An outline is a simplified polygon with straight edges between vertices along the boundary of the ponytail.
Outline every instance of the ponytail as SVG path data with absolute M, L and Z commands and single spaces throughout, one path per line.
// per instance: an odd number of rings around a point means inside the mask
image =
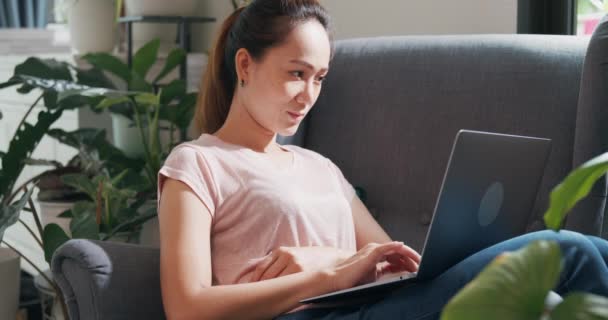
M 195 128 L 198 134 L 207 133 L 213 133 L 218 130 L 222 126 L 226 119 L 230 108 L 235 87 L 236 81 L 231 74 L 226 72 L 225 50 L 229 34 L 232 27 L 245 7 L 241 7 L 236 10 L 225 20 L 215 41 L 212 51 L 210 55 L 208 64 L 203 76 L 201 88 L 198 94 L 198 99 L 195 115 Z

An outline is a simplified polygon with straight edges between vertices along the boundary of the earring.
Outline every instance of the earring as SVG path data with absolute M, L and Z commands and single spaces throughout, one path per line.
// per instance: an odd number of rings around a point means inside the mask
M 245 82 L 242 78 L 240 81 L 240 86 L 243 87 L 245 86 Z

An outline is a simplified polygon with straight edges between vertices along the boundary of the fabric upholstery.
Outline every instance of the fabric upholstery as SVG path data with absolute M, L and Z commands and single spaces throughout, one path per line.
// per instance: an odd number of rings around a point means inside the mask
M 587 39 L 565 36 L 513 35 L 466 35 L 462 36 L 413 36 L 347 40 L 339 44 L 324 87 L 309 120 L 305 146 L 326 155 L 338 165 L 353 185 L 366 189 L 370 208 L 392 237 L 410 244 L 418 250 L 422 247 L 456 132 L 460 129 L 467 129 L 552 138 L 553 146 L 530 224 L 530 229 L 539 229 L 542 225 L 539 219 L 546 208 L 549 190 L 572 169 L 579 83 Z

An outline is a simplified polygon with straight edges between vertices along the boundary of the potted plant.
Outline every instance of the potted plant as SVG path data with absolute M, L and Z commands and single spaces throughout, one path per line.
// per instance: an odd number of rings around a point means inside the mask
M 76 149 L 78 153 L 64 166 L 54 163 L 55 168 L 47 171 L 40 175 L 36 185 L 39 190 L 37 200 L 40 206 L 40 211 L 43 227 L 50 222 L 58 223 L 68 235 L 72 234 L 69 229 L 70 216 L 65 212 L 73 208 L 75 202 L 89 200 L 89 195 L 85 192 L 65 183 L 63 176 L 79 174 L 91 180 L 101 172 L 106 172 L 107 176 L 114 175 L 127 168 L 137 171 L 141 170 L 142 160 L 128 158 L 105 140 L 105 130 L 88 128 L 83 128 L 69 132 L 59 129 L 51 129 L 47 134 L 60 142 Z
M 156 197 L 157 173 L 173 146 L 188 139 L 188 131 L 196 103 L 197 93 L 187 91 L 186 83 L 182 80 L 176 79 L 164 84 L 159 83 L 185 60 L 185 52 L 181 49 L 175 49 L 170 52 L 165 64 L 159 73 L 150 77 L 150 69 L 159 56 L 160 40 L 153 40 L 138 50 L 133 58 L 133 70 L 129 69 L 127 65 L 111 55 L 104 53 L 89 54 L 83 57 L 93 67 L 113 75 L 125 83 L 127 91 L 112 90 L 101 92 L 94 90 L 76 90 L 72 93 L 102 100 L 96 107 L 96 111 L 108 110 L 112 113 L 114 128 L 114 139 L 117 147 L 131 157 L 142 159 L 144 163 L 143 172 L 147 180 L 149 188 L 140 192 L 148 195 L 142 206 L 156 209 Z M 144 225 L 144 233 L 150 244 L 158 245 L 158 227 L 156 217 Z
M 0 241 L 37 269 L 37 266 L 8 243 L 3 240 L 4 231 L 13 224 L 19 222 L 23 224 L 42 249 L 54 240 L 50 238 L 44 243 L 40 236 L 44 231 L 31 197 L 37 177 L 32 178 L 19 186 L 15 185 L 18 178 L 35 148 L 54 122 L 61 116 L 63 111 L 83 106 L 74 100 L 69 100 L 73 103 L 59 103 L 57 98 L 60 91 L 71 86 L 67 84 L 74 80 L 66 64 L 51 60 L 43 60 L 29 57 L 24 63 L 17 66 L 13 77 L 6 82 L 0 84 L 0 89 L 19 85 L 18 92 L 27 93 L 39 88 L 42 92 L 26 112 L 9 144 L 8 150 L 0 153 L 2 164 L 0 168 Z M 20 218 L 21 211 L 26 211 L 32 214 L 36 222 L 37 233 L 29 227 Z M 25 120 L 41 100 L 44 107 L 38 114 L 37 121 L 32 124 Z M 43 76 L 46 81 L 37 81 Z M 53 287 L 57 292 L 59 287 Z
M 165 85 L 158 85 L 144 81 L 147 70 L 155 61 L 158 44 L 153 44 L 137 52 L 132 71 L 115 57 L 105 54 L 92 54 L 87 57 L 93 68 L 85 70 L 63 62 L 34 58 L 30 58 L 16 67 L 13 77 L 4 83 L 0 83 L 0 89 L 17 86 L 20 93 L 28 93 L 35 89 L 41 91 L 40 95 L 27 111 L 6 151 L 0 153 L 0 240 L 36 268 L 44 280 L 55 291 L 55 296 L 62 297 L 52 279 L 16 249 L 2 239 L 5 230 L 20 220 L 21 211 L 32 214 L 36 222 L 33 228 L 22 222 L 44 252 L 45 259 L 49 262 L 56 248 L 71 238 L 110 240 L 119 236 L 125 241 L 136 239 L 146 221 L 156 216 L 156 173 L 173 145 L 184 139 L 196 98 L 196 93 L 186 93 L 184 82 L 177 80 Z M 72 208 L 60 216 L 70 218 L 68 232 L 55 223 L 43 224 L 31 197 L 34 188 L 40 185 L 40 176 L 33 177 L 20 186 L 14 186 L 25 165 L 52 164 L 58 168 L 62 167 L 47 160 L 33 159 L 29 157 L 44 135 L 49 135 L 79 150 L 79 160 L 63 167 L 75 167 L 75 171 L 59 172 L 53 180 L 71 188 L 84 197 L 74 203 Z M 138 138 L 145 146 L 145 154 L 140 158 L 130 158 L 103 139 L 104 133 L 90 129 L 81 129 L 71 132 L 50 128 L 65 110 L 80 108 L 89 106 L 96 112 L 105 108 L 132 118 L 140 134 Z M 183 51 L 175 49 L 169 56 L 162 71 L 157 77 L 161 78 L 179 65 L 184 56 Z M 115 89 L 121 85 L 112 81 L 105 75 L 103 69 L 115 74 L 127 84 L 127 90 Z M 44 106 L 35 123 L 29 123 L 25 120 L 40 101 Z M 173 132 L 166 145 L 161 143 L 161 132 Z M 63 315 L 67 317 L 64 304 L 60 303 Z M 168 126 L 161 126 L 161 121 L 166 121 Z
M 443 320 L 508 319 L 557 319 L 580 320 L 608 319 L 608 298 L 586 293 L 572 293 L 564 298 L 552 299 L 552 302 L 547 302 L 549 294 L 558 281 L 561 269 L 561 252 L 558 244 L 551 241 L 536 241 L 519 250 L 499 256 L 455 296 L 450 301 L 444 309 L 441 318 Z M 558 185 L 550 193 L 550 204 L 544 216 L 544 221 L 548 228 L 557 231 L 561 228 L 563 220 L 576 203 L 588 195 L 595 182 L 608 172 L 608 152 L 588 161 L 574 170 Z M 504 288 L 518 288 L 506 292 Z

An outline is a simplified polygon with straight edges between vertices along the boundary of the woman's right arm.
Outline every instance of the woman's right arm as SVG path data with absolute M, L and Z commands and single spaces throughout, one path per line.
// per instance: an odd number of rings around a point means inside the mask
M 334 268 L 312 271 L 305 271 L 254 283 L 212 286 L 211 251 L 210 241 L 211 215 L 208 209 L 187 185 L 174 179 L 166 179 L 161 196 L 159 212 L 160 232 L 161 287 L 165 312 L 169 320 L 194 319 L 266 319 L 275 317 L 298 306 L 302 299 L 353 286 L 363 279 L 376 267 L 377 262 L 390 255 L 407 255 L 407 249 L 401 244 L 396 243 L 378 244 L 370 244 L 342 263 Z

